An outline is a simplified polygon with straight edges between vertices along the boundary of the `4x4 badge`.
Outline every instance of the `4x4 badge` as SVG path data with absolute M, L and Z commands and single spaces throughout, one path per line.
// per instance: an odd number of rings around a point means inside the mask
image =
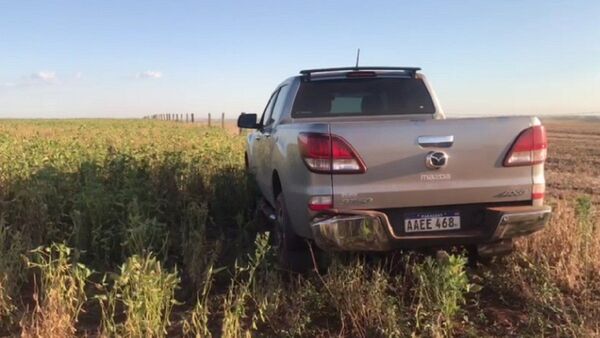
M 502 198 L 517 197 L 522 195 L 525 194 L 526 191 L 523 189 L 513 189 L 515 190 L 510 190 L 504 191 L 494 196 L 496 198 Z

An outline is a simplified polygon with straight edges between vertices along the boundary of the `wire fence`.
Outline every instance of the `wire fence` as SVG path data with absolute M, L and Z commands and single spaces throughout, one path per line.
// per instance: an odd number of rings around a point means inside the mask
M 193 113 L 185 113 L 175 114 L 171 113 L 147 115 L 142 118 L 145 119 L 149 119 L 167 121 L 181 122 L 186 123 L 206 123 L 209 127 L 214 126 L 220 126 L 221 128 L 225 128 L 225 114 L 224 112 L 220 114 L 220 120 L 216 117 L 213 118 L 212 114 L 208 112 L 207 118 L 205 119 L 200 118 Z
M 182 113 L 178 114 L 170 113 L 145 115 L 143 119 L 159 120 L 164 121 L 170 121 L 182 123 L 193 123 L 204 126 L 213 127 L 218 127 L 222 129 L 226 129 L 229 131 L 237 131 L 237 133 L 241 135 L 244 130 L 237 127 L 235 120 L 225 120 L 225 112 L 221 112 L 220 117 L 213 116 L 213 114 L 209 113 L 204 118 L 192 113 Z

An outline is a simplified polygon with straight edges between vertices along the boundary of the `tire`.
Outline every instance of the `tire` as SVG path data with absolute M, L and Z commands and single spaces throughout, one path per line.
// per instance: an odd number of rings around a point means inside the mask
M 265 213 L 263 209 L 263 205 L 267 203 L 261 195 L 260 197 L 256 197 L 253 215 L 253 221 L 256 225 L 257 230 L 261 232 L 272 231 L 272 226 L 271 221 Z
M 313 262 L 309 246 L 307 240 L 297 235 L 291 227 L 283 193 L 279 193 L 276 199 L 275 209 L 277 217 L 274 226 L 272 240 L 272 246 L 276 252 L 279 268 L 284 271 L 295 273 L 303 273 L 309 271 L 313 268 Z M 316 253 L 313 247 L 313 253 Z

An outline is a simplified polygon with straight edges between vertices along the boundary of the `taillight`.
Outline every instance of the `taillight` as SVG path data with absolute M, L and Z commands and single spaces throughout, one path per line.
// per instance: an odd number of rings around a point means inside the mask
M 546 133 L 544 126 L 538 125 L 526 129 L 521 132 L 512 146 L 504 161 L 504 166 L 508 167 L 513 166 L 524 166 L 542 163 L 546 160 L 548 147 Z
M 366 172 L 366 167 L 361 159 L 356 152 L 345 140 L 338 136 L 321 133 L 300 133 L 298 140 L 299 150 L 304 161 L 309 170 L 318 173 L 347 174 L 363 173 Z
M 313 196 L 309 199 L 308 206 L 310 210 L 315 211 L 320 211 L 327 210 L 333 208 L 333 199 L 331 195 L 319 195 L 317 196 Z

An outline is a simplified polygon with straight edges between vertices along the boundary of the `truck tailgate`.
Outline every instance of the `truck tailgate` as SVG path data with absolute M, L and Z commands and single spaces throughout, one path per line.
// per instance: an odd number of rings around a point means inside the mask
M 533 121 L 531 117 L 501 117 L 497 118 L 475 118 L 436 120 L 407 120 L 403 119 L 335 121 L 330 122 L 330 132 L 348 141 L 363 160 L 367 168 L 366 174 L 332 175 L 334 207 L 341 209 L 376 209 L 510 201 L 531 200 L 532 181 L 532 166 L 506 167 L 502 165 L 504 158 L 520 132 L 532 125 Z M 419 145 L 418 139 L 422 136 L 453 136 L 454 142 L 448 147 Z M 432 151 L 445 153 L 449 157 L 446 165 L 438 169 L 426 167 L 426 156 Z

